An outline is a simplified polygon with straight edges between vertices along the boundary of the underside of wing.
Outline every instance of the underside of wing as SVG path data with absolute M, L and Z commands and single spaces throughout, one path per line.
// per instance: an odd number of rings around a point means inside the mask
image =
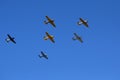
M 55 22 L 50 22 L 55 28 L 57 26 L 53 23 Z
M 83 23 L 87 28 L 88 26 L 88 25 L 86 21 L 85 23 Z
M 6 35 L 10 38 L 12 37 L 8 34 Z
M 46 17 L 49 22 L 51 21 L 51 20 L 47 15 Z
M 54 39 L 52 38 L 49 39 L 54 43 L 55 43 Z
M 16 44 L 15 40 L 13 38 L 11 41 Z
M 48 59 L 47 55 L 45 56 L 43 57 L 47 59 Z
M 75 33 L 74 32 L 75 37 L 77 37 L 79 36 Z
M 81 17 L 80 20 L 81 22 L 85 22 L 84 21 Z
M 79 37 L 78 39 L 82 44 L 83 42 L 83 41 L 81 37 Z
M 47 34 L 45 35 L 50 36 L 48 32 L 45 33 Z

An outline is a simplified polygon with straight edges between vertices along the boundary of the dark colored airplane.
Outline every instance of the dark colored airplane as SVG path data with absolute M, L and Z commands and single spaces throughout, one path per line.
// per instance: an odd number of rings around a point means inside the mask
M 88 26 L 88 21 L 87 20 L 83 20 L 81 17 L 79 22 L 76 23 L 79 25 L 84 24 L 87 28 Z
M 16 38 L 9 36 L 11 35 L 7 34 L 8 38 L 4 39 L 7 41 L 5 42 L 10 42 L 10 41 L 14 43 L 15 45 L 16 43 L 14 39 Z
M 41 54 L 38 55 L 40 58 L 45 57 L 43 58 L 48 59 L 48 57 L 45 53 L 41 51 Z
M 53 38 L 55 37 L 51 35 L 47 32 L 46 33 L 46 36 L 44 36 L 44 40 L 48 40 L 49 38 L 54 44 L 55 42 Z
M 71 38 L 74 40 L 79 40 L 82 44 L 83 42 L 82 38 L 75 33 L 74 32 L 75 37 Z
M 47 21 L 44 21 L 45 25 L 46 24 L 50 23 L 53 27 L 57 27 L 56 26 L 54 22 L 55 21 L 51 19 L 47 16 L 46 15 Z

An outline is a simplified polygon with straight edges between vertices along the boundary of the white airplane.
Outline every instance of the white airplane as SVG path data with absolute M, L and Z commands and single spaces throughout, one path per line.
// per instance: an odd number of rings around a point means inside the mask
M 75 33 L 74 34 L 75 37 L 71 38 L 74 40 L 79 40 L 82 44 L 83 42 L 82 38 Z
M 45 57 L 43 58 L 48 59 L 48 57 L 45 53 L 41 51 L 41 54 L 38 55 L 40 58 Z
M 56 26 L 54 22 L 55 21 L 51 19 L 47 16 L 46 15 L 47 21 L 44 21 L 45 25 L 46 24 L 50 23 L 53 27 L 57 27 Z
M 83 20 L 81 17 L 79 22 L 76 23 L 79 25 L 84 24 L 87 28 L 88 26 L 88 21 L 87 20 Z
M 46 36 L 44 36 L 44 40 L 48 40 L 49 38 L 54 44 L 55 42 L 53 38 L 55 37 L 51 35 L 47 32 L 46 33 Z

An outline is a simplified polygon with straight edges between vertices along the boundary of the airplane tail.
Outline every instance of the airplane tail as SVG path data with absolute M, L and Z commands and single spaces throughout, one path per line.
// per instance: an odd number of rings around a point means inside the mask
M 45 36 L 43 37 L 45 41 L 46 40 L 49 38 Z
M 43 57 L 39 55 L 38 55 L 41 59 Z
M 48 24 L 48 22 L 46 21 L 43 22 L 46 24 Z
M 75 40 L 77 39 L 73 37 L 72 39 Z
M 7 43 L 11 41 L 9 39 L 5 39 L 5 40 Z
M 77 22 L 78 25 L 81 25 L 83 23 L 81 22 Z

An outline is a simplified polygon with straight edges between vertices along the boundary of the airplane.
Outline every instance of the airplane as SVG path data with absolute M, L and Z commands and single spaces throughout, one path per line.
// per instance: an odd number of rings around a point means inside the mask
M 48 57 L 45 53 L 41 51 L 41 54 L 38 55 L 40 58 L 45 57 L 43 58 L 48 59 Z
M 87 20 L 83 20 L 81 17 L 79 22 L 76 23 L 79 25 L 84 24 L 87 28 L 88 26 L 88 21 Z
M 53 38 L 55 37 L 51 35 L 47 32 L 46 33 L 46 36 L 44 36 L 44 40 L 48 40 L 49 38 L 54 44 L 55 42 Z
M 7 41 L 5 42 L 9 42 L 12 41 L 15 45 L 16 43 L 14 39 L 16 38 L 9 36 L 11 35 L 7 34 L 8 38 L 4 39 Z
M 79 40 L 82 44 L 83 42 L 82 38 L 75 33 L 74 32 L 75 37 L 71 38 L 74 40 Z
M 53 27 L 57 27 L 56 26 L 54 22 L 55 21 L 51 19 L 47 16 L 45 16 L 47 19 L 48 20 L 43 22 L 46 24 L 50 23 Z

